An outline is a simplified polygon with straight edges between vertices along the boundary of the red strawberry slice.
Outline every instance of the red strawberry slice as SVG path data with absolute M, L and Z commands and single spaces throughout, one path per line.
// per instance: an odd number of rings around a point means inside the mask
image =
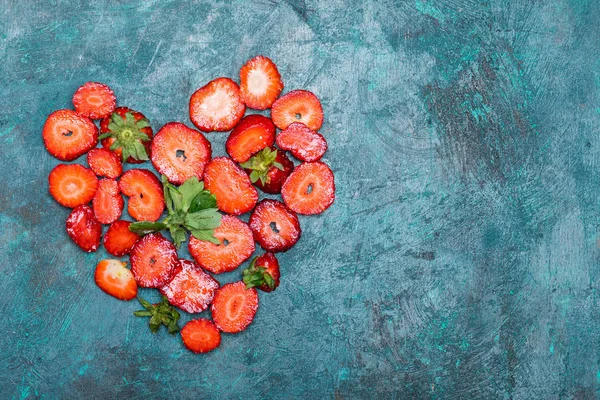
M 240 90 L 237 84 L 229 78 L 222 77 L 214 80 L 199 89 L 191 96 L 189 108 L 191 121 L 199 129 L 206 132 L 215 131 L 229 131 L 238 123 L 243 116 L 245 111 L 245 106 L 241 99 Z
M 99 261 L 96 267 L 95 274 L 95 281 L 98 287 L 106 293 L 118 299 L 127 301 L 131 300 L 137 296 L 137 285 L 131 271 L 126 268 L 126 263 L 118 260 L 110 259 Z
M 81 205 L 72 210 L 66 221 L 66 230 L 68 235 L 80 248 L 86 252 L 94 252 L 99 248 L 102 232 L 102 226 L 95 218 L 92 208 L 87 205 Z
M 78 88 L 73 97 L 73 103 L 78 114 L 94 119 L 99 119 L 107 117 L 115 110 L 116 104 L 116 98 L 112 89 L 104 84 L 96 82 L 88 82 Z
M 163 286 L 171 280 L 175 272 L 175 267 L 177 260 L 177 252 L 174 245 L 160 234 L 156 233 L 145 236 L 135 244 L 130 253 L 131 270 L 138 285 L 142 287 L 159 288 Z
M 255 288 L 247 289 L 245 284 L 241 281 L 230 283 L 223 286 L 218 290 L 215 296 L 211 307 L 212 317 L 217 328 L 223 332 L 230 333 L 236 333 L 245 330 L 253 320 L 258 308 L 258 295 Z
M 215 325 L 209 319 L 195 319 L 197 320 L 192 320 L 185 324 L 180 333 L 181 333 L 182 340 L 186 348 L 195 353 L 206 353 L 218 348 L 221 342 L 221 336 L 219 331 Z
M 120 158 L 113 152 L 104 148 L 94 148 L 87 153 L 87 162 L 93 172 L 98 176 L 112 179 L 116 179 L 122 174 L 123 170 L 122 164 Z
M 119 182 L 119 188 L 123 194 L 129 197 L 128 204 L 128 213 L 135 219 L 139 221 L 156 221 L 160 218 L 165 206 L 164 201 L 163 188 L 161 183 L 153 173 L 147 170 L 139 169 L 131 169 L 123 174 Z
M 151 138 L 153 137 L 153 132 L 148 120 L 142 113 L 130 109 L 126 107 L 119 107 L 114 110 L 114 113 L 101 120 L 100 127 L 101 134 L 108 136 L 101 139 L 101 144 L 105 148 L 115 152 L 120 158 L 129 163 L 139 164 L 144 162 L 149 159 Z
M 213 298 L 216 291 L 219 287 L 219 282 L 205 272 L 195 263 L 191 261 L 180 259 L 177 263 L 175 269 L 175 274 L 172 280 L 160 289 L 162 293 L 168 298 L 170 304 L 175 306 L 189 313 L 199 313 L 207 309 Z
M 272 146 L 275 140 L 275 126 L 269 118 L 261 115 L 248 115 L 242 119 L 238 125 L 231 132 L 226 142 L 226 148 L 227 152 L 235 162 L 242 163 L 248 161 L 252 155 L 267 147 Z
M 301 235 L 301 230 L 297 215 L 282 203 L 276 200 L 264 199 L 257 205 L 250 218 L 249 223 L 255 239 L 261 246 L 264 249 L 271 252 L 282 252 L 286 251 L 296 244 Z
M 243 281 L 246 285 L 247 288 L 255 287 L 263 291 L 268 292 L 274 291 L 279 286 L 280 280 L 280 270 L 278 261 L 274 254 L 270 253 L 266 253 L 253 259 L 249 267 L 243 271 Z
M 294 168 L 294 164 L 287 156 L 284 151 L 274 148 L 267 148 L 252 157 L 251 159 L 241 165 L 249 176 L 252 183 L 266 193 L 275 194 L 280 193 L 282 185 Z
M 260 55 L 248 60 L 240 71 L 240 88 L 242 101 L 250 108 L 262 110 L 269 108 L 274 102 L 282 91 L 284 86 L 277 68 L 273 61 L 264 56 Z
M 195 176 L 202 180 L 205 166 L 210 160 L 212 151 L 210 142 L 198 131 L 190 128 L 181 123 L 171 122 L 162 127 L 155 136 L 151 145 L 151 159 L 152 163 L 159 173 L 165 175 L 172 184 L 180 185 L 188 179 Z
M 92 171 L 78 164 L 58 164 L 51 172 L 48 177 L 49 187 L 49 191 L 53 198 L 60 204 L 66 207 L 73 208 L 88 203 L 93 199 L 98 187 L 98 180 Z
M 188 247 L 190 253 L 199 264 L 203 268 L 215 274 L 232 271 L 251 256 L 255 249 L 254 241 L 252 236 L 252 232 L 246 223 L 233 216 L 223 215 L 220 226 L 214 230 L 214 237 L 221 242 L 218 246 L 210 242 L 196 239 L 194 236 L 190 236 Z
M 313 93 L 303 90 L 295 90 L 281 97 L 273 104 L 271 112 L 271 117 L 275 125 L 280 129 L 286 129 L 291 123 L 298 122 L 305 124 L 310 129 L 316 131 L 322 126 L 323 120 L 323 112 L 321 104 L 319 100 Z
M 49 115 L 44 125 L 42 134 L 45 146 L 49 153 L 53 156 L 64 161 L 72 161 L 95 147 L 98 142 L 98 130 L 93 121 L 86 117 L 79 115 L 74 111 L 65 109 L 56 111 Z
M 297 167 L 286 180 L 282 188 L 282 197 L 286 205 L 292 210 L 300 214 L 308 215 L 321 213 L 327 209 L 334 201 L 335 197 L 335 186 L 333 173 L 327 165 L 321 162 L 315 162 L 311 163 L 304 163 Z
M 205 188 L 215 195 L 218 208 L 224 212 L 233 215 L 238 215 L 251 211 L 258 199 L 258 194 L 256 190 L 253 186 L 247 174 L 230 159 L 223 157 L 216 157 L 206 167 L 204 175 Z
M 279 133 L 276 140 L 279 147 L 284 150 L 289 150 L 293 156 L 300 160 L 308 162 L 317 161 L 323 156 L 327 149 L 327 143 L 324 137 L 317 132 L 311 130 L 304 124 L 295 122 L 291 124 L 284 130 Z
M 104 236 L 103 241 L 104 246 L 108 253 L 114 256 L 121 257 L 129 253 L 131 249 L 141 237 L 135 233 L 130 231 L 129 228 L 131 222 L 123 220 L 117 220 L 110 225 Z
M 99 181 L 99 185 L 93 200 L 93 208 L 96 219 L 103 224 L 110 224 L 116 221 L 121 215 L 124 205 L 124 201 L 120 193 L 117 181 L 112 179 L 103 179 Z

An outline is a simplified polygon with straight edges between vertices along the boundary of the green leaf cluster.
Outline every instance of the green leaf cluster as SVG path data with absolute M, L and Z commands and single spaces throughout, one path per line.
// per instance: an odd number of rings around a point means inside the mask
M 122 149 L 122 160 L 125 161 L 130 157 L 138 160 L 145 161 L 149 159 L 146 149 L 143 142 L 152 140 L 141 130 L 150 126 L 149 121 L 144 118 L 136 121 L 132 112 L 125 113 L 125 118 L 122 118 L 118 113 L 113 112 L 111 116 L 111 120 L 108 126 L 109 131 L 99 136 L 99 140 L 107 138 L 113 138 L 115 139 L 110 148 L 110 150 Z
M 135 311 L 133 314 L 138 317 L 150 317 L 149 323 L 149 327 L 152 333 L 156 333 L 159 329 L 161 325 L 165 326 L 170 334 L 176 334 L 179 330 L 178 322 L 180 315 L 173 306 L 170 305 L 166 297 L 162 295 L 162 301 L 155 305 L 152 304 L 140 297 L 138 297 L 138 301 L 142 304 L 144 310 Z
M 283 165 L 275 160 L 277 156 L 277 150 L 275 149 L 271 150 L 268 146 L 245 162 L 240 164 L 242 168 L 251 169 L 250 177 L 252 184 L 260 180 L 263 185 L 267 183 L 268 179 L 268 172 L 272 166 L 284 171 Z
M 268 273 L 266 268 L 261 266 L 256 265 L 257 256 L 251 262 L 250 266 L 243 271 L 243 281 L 248 289 L 255 287 L 265 286 L 272 290 L 275 289 L 275 281 L 269 272 Z

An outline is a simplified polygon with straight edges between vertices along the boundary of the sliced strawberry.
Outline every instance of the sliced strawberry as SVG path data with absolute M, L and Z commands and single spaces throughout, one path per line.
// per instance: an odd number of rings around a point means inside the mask
M 116 104 L 116 98 L 112 89 L 104 84 L 96 82 L 88 82 L 78 88 L 73 97 L 73 103 L 78 114 L 94 119 L 101 119 L 107 117 L 115 110 Z
M 217 205 L 220 210 L 231 215 L 238 215 L 251 211 L 258 199 L 258 194 L 256 190 L 253 186 L 247 174 L 230 159 L 223 157 L 216 157 L 206 167 L 204 175 L 204 181 L 206 189 L 216 196 Z
M 123 194 L 129 197 L 128 204 L 128 213 L 135 219 L 139 221 L 156 221 L 160 218 L 165 206 L 164 202 L 163 187 L 161 183 L 153 173 L 147 170 L 139 169 L 131 169 L 124 173 L 119 182 L 119 188 Z
M 240 90 L 237 84 L 229 78 L 222 77 L 214 80 L 199 89 L 191 96 L 189 108 L 191 121 L 199 129 L 206 132 L 215 131 L 229 131 L 238 123 L 243 116 L 245 111 L 245 106 L 241 99 Z
M 117 181 L 112 179 L 101 179 L 97 190 L 93 200 L 93 208 L 96 219 L 103 224 L 110 224 L 116 221 L 121 215 L 124 205 L 124 201 L 120 193 Z
M 182 259 L 177 262 L 175 269 L 175 274 L 172 280 L 160 289 L 161 293 L 168 297 L 169 303 L 189 313 L 199 313 L 207 309 L 213 299 L 215 292 L 219 287 L 219 282 L 205 272 L 194 262 Z
M 269 199 L 264 199 L 257 205 L 250 218 L 249 223 L 255 239 L 261 246 L 264 249 L 271 252 L 282 252 L 286 251 L 296 244 L 301 235 L 301 230 L 297 215 L 282 203 L 278 201 Z
M 173 277 L 177 260 L 177 252 L 175 247 L 170 241 L 163 237 L 160 233 L 146 235 L 135 244 L 130 253 L 131 270 L 138 285 L 142 287 L 160 288 L 170 281 Z
M 78 164 L 58 164 L 51 172 L 48 177 L 49 187 L 49 191 L 53 198 L 60 204 L 66 207 L 73 208 L 88 203 L 93 199 L 98 187 L 98 180 L 92 171 Z
M 102 232 L 102 225 L 96 220 L 92 208 L 87 205 L 81 205 L 72 210 L 66 221 L 66 230 L 69 237 L 83 250 L 87 252 L 94 252 L 99 248 Z
M 117 260 L 111 259 L 107 259 L 99 262 L 96 267 L 95 274 L 95 281 L 98 287 L 106 293 L 118 299 L 128 301 L 134 299 L 137 295 L 137 285 L 131 271 L 126 268 L 127 263 Z
M 304 124 L 295 122 L 291 124 L 277 135 L 277 145 L 283 150 L 289 150 L 293 156 L 300 160 L 308 162 L 317 161 L 323 156 L 327 149 L 327 143 L 324 137 L 317 132 L 311 130 Z
M 275 64 L 267 57 L 260 55 L 248 60 L 240 71 L 240 88 L 242 101 L 250 108 L 261 110 L 269 108 L 274 102 L 282 91 L 284 86 L 277 68 Z
M 214 237 L 222 243 L 217 245 L 210 242 L 196 239 L 194 236 L 190 236 L 188 247 L 190 253 L 199 264 L 203 268 L 215 274 L 232 271 L 251 256 L 255 249 L 255 246 L 251 231 L 247 224 L 236 217 L 225 215 L 222 218 L 220 226 L 214 230 Z
M 257 287 L 259 289 L 266 292 L 274 291 L 279 285 L 280 281 L 280 270 L 278 261 L 274 254 L 270 253 L 266 253 L 253 259 L 249 267 L 243 271 L 243 281 L 246 285 L 247 288 Z
M 130 231 L 129 228 L 131 222 L 123 220 L 117 220 L 110 225 L 104 236 L 103 241 L 104 246 L 108 253 L 114 256 L 121 257 L 129 253 L 131 249 L 141 238 L 140 236 L 135 233 Z
M 275 194 L 280 193 L 283 183 L 292 171 L 294 167 L 293 162 L 286 156 L 285 152 L 275 148 L 266 148 L 255 155 L 246 162 L 241 164 L 250 178 L 251 182 L 261 189 L 265 193 Z
M 229 283 L 221 287 L 217 292 L 215 296 L 211 307 L 212 317 L 217 328 L 223 332 L 230 333 L 235 333 L 243 331 L 249 326 L 253 319 L 258 308 L 258 295 L 255 288 L 248 289 L 242 280 L 233 283 Z
M 286 205 L 292 210 L 300 214 L 308 215 L 321 213 L 327 209 L 334 201 L 335 197 L 335 186 L 333 173 L 327 165 L 321 162 L 314 162 L 312 163 L 304 163 L 295 168 L 291 175 L 287 178 L 282 188 L 282 197 Z
M 322 126 L 323 120 L 323 112 L 321 104 L 319 100 L 313 93 L 303 90 L 294 90 L 281 97 L 273 104 L 271 112 L 271 117 L 276 126 L 280 129 L 286 129 L 291 123 L 298 122 L 305 124 L 310 129 L 316 131 Z
M 71 110 L 64 109 L 56 111 L 49 115 L 44 125 L 42 134 L 45 146 L 49 153 L 53 156 L 64 161 L 72 161 L 95 147 L 98 142 L 98 130 L 93 121 L 86 117 L 82 116 Z
M 226 149 L 228 153 L 235 162 L 242 163 L 248 161 L 252 155 L 267 147 L 272 146 L 275 140 L 275 134 L 276 128 L 272 121 L 268 118 L 262 115 L 248 115 L 242 119 L 238 125 L 231 132 L 226 142 Z
M 152 129 L 147 118 L 139 112 L 131 110 L 126 107 L 117 107 L 112 114 L 103 119 L 100 124 L 100 130 L 102 134 L 100 138 L 103 147 L 113 151 L 125 162 L 137 164 L 142 163 L 149 159 L 150 149 L 150 145 L 153 133 Z
M 172 122 L 166 124 L 158 131 L 153 140 L 151 146 L 151 159 L 152 163 L 159 173 L 165 175 L 172 184 L 180 185 L 188 179 L 195 176 L 202 180 L 204 169 L 206 165 L 211 159 L 211 144 L 200 132 L 190 128 L 181 123 Z
M 120 158 L 113 152 L 104 148 L 94 148 L 87 153 L 87 161 L 90 168 L 97 176 L 113 179 L 117 178 L 122 174 L 123 170 L 122 164 Z
M 188 322 L 181 330 L 182 341 L 187 349 L 195 353 L 206 353 L 218 348 L 221 342 L 221 336 L 219 331 L 213 323 L 207 319 L 196 319 Z

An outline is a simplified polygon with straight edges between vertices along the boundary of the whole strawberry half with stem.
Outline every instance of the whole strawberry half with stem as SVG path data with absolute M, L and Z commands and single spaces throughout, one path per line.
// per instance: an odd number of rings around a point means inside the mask
M 279 286 L 280 278 L 280 273 L 279 262 L 273 253 L 266 253 L 253 259 L 249 267 L 243 271 L 243 281 L 248 289 L 255 287 L 263 291 L 268 292 L 274 291 Z
M 294 169 L 294 165 L 284 152 L 276 148 L 265 148 L 245 162 L 239 165 L 245 170 L 253 184 L 261 189 L 264 193 L 276 194 L 280 193 L 284 182 Z
M 100 128 L 101 134 L 99 137 L 103 147 L 112 150 L 120 156 L 124 162 L 134 163 L 138 164 L 149 160 L 150 148 L 150 143 L 153 137 L 153 133 L 148 120 L 143 114 L 125 107 L 118 107 L 112 114 L 101 121 Z

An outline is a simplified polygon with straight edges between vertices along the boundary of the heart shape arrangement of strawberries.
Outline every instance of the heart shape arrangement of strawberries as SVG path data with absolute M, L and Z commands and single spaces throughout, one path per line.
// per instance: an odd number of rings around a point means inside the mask
M 58 203 L 72 210 L 66 221 L 67 235 L 85 252 L 95 252 L 102 242 L 107 252 L 116 257 L 129 256 L 130 269 L 119 259 L 102 260 L 96 265 L 95 282 L 104 292 L 121 300 L 138 299 L 144 308 L 134 315 L 148 318 L 151 331 L 156 333 L 162 324 L 172 335 L 179 331 L 179 314 L 175 307 L 190 313 L 199 313 L 211 307 L 212 319 L 192 319 L 180 330 L 183 343 L 191 351 L 202 354 L 220 346 L 221 332 L 236 333 L 247 328 L 255 316 L 259 300 L 257 289 L 267 292 L 275 291 L 280 281 L 280 268 L 275 253 L 289 250 L 301 237 L 301 229 L 297 214 L 321 214 L 333 203 L 335 195 L 334 177 L 330 168 L 320 160 L 327 149 L 326 139 L 318 131 L 324 122 L 320 100 L 310 91 L 295 90 L 279 97 L 284 87 L 276 65 L 267 57 L 257 55 L 240 69 L 240 85 L 228 78 L 217 78 L 194 92 L 189 101 L 190 118 L 197 130 L 178 122 L 166 123 L 155 135 L 148 119 L 141 113 L 125 107 L 117 107 L 115 94 L 106 84 L 89 82 L 78 88 L 73 97 L 74 110 L 62 109 L 49 115 L 43 128 L 43 141 L 50 154 L 62 161 L 72 161 L 86 154 L 88 167 L 74 163 L 57 165 L 49 174 L 49 192 Z M 252 259 L 239 281 L 222 285 L 211 275 L 233 271 L 252 256 L 257 242 L 265 252 Z M 229 157 L 212 157 L 211 143 L 201 132 L 230 132 L 225 146 Z M 158 289 L 162 295 L 161 303 L 151 304 L 137 295 L 138 287 Z M 194 261 L 179 259 L 177 250 L 186 240 Z M 161 178 L 148 169 L 123 167 L 124 163 L 141 164 L 149 160 Z M 270 194 L 281 194 L 282 201 L 260 198 L 257 189 Z M 247 108 L 270 111 L 271 118 L 258 114 L 244 115 Z M 125 205 L 123 195 L 127 197 L 127 212 L 136 222 L 121 219 Z M 248 224 L 237 217 L 251 212 Z M 287 152 L 301 162 L 296 166 Z M 103 224 L 109 225 L 102 239 Z

